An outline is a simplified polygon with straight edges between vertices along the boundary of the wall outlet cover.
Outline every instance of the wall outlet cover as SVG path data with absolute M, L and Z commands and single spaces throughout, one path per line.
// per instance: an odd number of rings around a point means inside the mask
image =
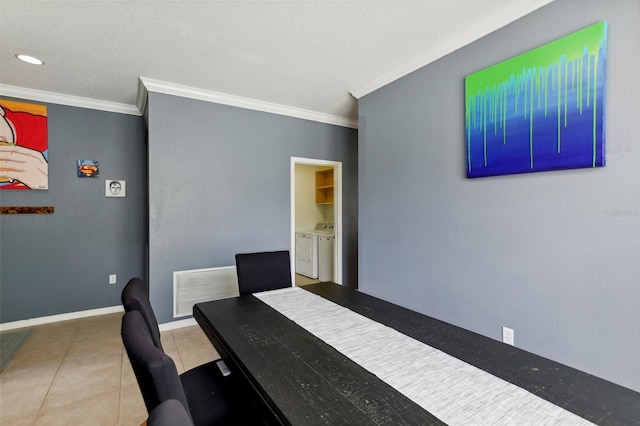
M 513 346 L 514 344 L 514 330 L 510 328 L 506 327 L 503 327 L 503 335 L 502 333 L 503 339 L 502 338 L 503 343 L 505 343 Z

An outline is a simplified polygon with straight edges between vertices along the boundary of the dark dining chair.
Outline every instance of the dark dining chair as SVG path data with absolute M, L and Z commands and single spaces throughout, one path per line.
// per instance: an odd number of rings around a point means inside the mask
M 146 425 L 149 426 L 194 426 L 192 419 L 184 406 L 181 402 L 175 399 L 168 399 L 159 404 L 149 415 Z
M 151 305 L 144 282 L 139 277 L 134 277 L 126 284 L 121 294 L 121 301 L 125 311 L 128 312 L 134 310 L 139 312 L 144 320 L 155 346 L 162 351 L 164 351 L 161 342 L 161 336 L 157 319 Z M 192 374 L 199 375 L 198 370 L 209 371 L 213 371 L 214 367 L 225 377 L 231 373 L 223 359 L 218 359 L 193 368 L 193 373 L 187 372 L 182 374 Z
M 288 250 L 259 252 L 235 254 L 237 275 L 240 295 L 245 295 L 258 292 L 283 288 L 292 286 L 291 274 L 290 255 Z
M 148 328 L 155 346 L 163 351 L 158 323 L 154 312 L 152 308 L 146 287 L 143 281 L 139 277 L 134 277 L 126 284 L 121 294 L 121 300 L 125 313 L 134 310 L 139 312 L 143 318 Z
M 259 412 L 249 404 L 247 398 L 235 377 L 223 377 L 213 364 L 208 364 L 211 370 L 195 369 L 179 375 L 173 360 L 160 349 L 155 346 L 145 320 L 137 310 L 133 310 L 123 315 L 121 331 L 122 339 L 149 414 L 165 401 L 172 399 L 179 401 L 186 409 L 195 425 L 228 425 L 263 424 Z

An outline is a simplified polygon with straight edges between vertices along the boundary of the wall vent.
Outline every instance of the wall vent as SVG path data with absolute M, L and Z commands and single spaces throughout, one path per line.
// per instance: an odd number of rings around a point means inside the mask
M 236 268 L 235 266 L 179 271 L 173 272 L 173 314 L 174 318 L 182 317 L 193 314 L 193 305 L 202 302 L 239 296 Z

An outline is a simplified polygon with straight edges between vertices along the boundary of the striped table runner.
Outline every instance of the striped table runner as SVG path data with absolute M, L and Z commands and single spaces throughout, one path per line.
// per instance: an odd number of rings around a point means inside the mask
M 523 389 L 388 327 L 300 288 L 287 288 L 253 294 L 258 298 L 378 377 L 382 380 L 449 425 L 592 425 L 588 421 L 541 398 Z

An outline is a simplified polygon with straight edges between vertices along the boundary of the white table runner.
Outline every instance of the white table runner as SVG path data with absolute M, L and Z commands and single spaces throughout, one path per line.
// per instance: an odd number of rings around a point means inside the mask
M 592 423 L 529 392 L 447 354 L 319 296 L 296 287 L 253 294 L 258 298 L 378 377 L 441 420 L 450 425 L 592 425 Z

